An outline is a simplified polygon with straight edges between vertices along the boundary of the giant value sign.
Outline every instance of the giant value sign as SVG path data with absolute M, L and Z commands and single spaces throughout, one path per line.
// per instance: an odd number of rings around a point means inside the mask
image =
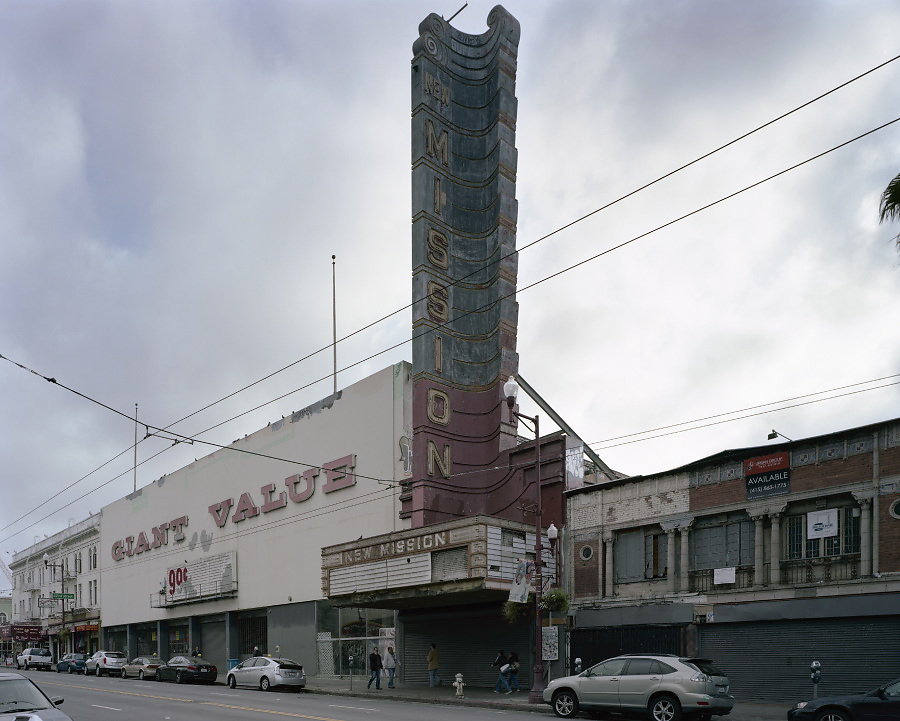
M 790 459 L 788 451 L 745 460 L 743 464 L 747 496 L 747 500 L 751 500 L 790 493 Z

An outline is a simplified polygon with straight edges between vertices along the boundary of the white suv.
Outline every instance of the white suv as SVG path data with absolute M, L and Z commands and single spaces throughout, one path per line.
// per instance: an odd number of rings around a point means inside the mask
M 98 651 L 91 656 L 85 663 L 84 671 L 85 675 L 93 674 L 97 676 L 114 674 L 121 675 L 121 670 L 128 660 L 123 652 L 107 651 Z
M 33 668 L 38 669 L 51 670 L 52 664 L 52 656 L 49 649 L 41 648 L 26 648 L 16 659 L 16 669 L 24 668 L 26 670 Z
M 581 710 L 609 712 L 646 718 L 656 721 L 678 721 L 683 717 L 700 721 L 710 721 L 712 716 L 729 714 L 734 704 L 734 697 L 729 695 L 729 679 L 707 659 L 682 657 L 666 654 L 627 654 L 598 663 L 580 674 L 556 679 L 549 683 L 543 693 L 543 700 L 552 706 L 558 717 L 572 718 Z

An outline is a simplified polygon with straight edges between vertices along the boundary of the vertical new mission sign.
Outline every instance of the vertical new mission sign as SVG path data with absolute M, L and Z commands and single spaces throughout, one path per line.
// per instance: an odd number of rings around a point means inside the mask
M 402 513 L 417 527 L 485 510 L 487 501 L 469 499 L 461 509 L 458 488 L 479 488 L 473 473 L 493 466 L 507 449 L 515 446 L 515 428 L 503 423 L 501 387 L 508 376 L 517 372 L 516 333 L 517 318 L 515 237 L 517 220 L 515 124 L 517 108 L 515 82 L 519 22 L 498 5 L 488 15 L 488 31 L 479 36 L 459 32 L 434 13 L 419 25 L 420 36 L 413 46 L 412 79 L 413 398 L 413 485 L 403 499 Z

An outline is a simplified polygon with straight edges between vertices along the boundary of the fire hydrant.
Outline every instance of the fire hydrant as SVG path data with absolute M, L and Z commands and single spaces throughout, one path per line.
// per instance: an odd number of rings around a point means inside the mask
M 455 676 L 455 680 L 452 685 L 456 690 L 456 698 L 464 698 L 464 687 L 463 674 L 457 673 Z

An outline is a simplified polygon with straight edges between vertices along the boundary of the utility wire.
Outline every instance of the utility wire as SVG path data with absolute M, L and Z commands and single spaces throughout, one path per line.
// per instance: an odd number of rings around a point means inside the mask
M 653 186 L 792 115 L 888 65 L 900 59 L 900 54 L 889 59 L 857 75 L 834 87 L 717 147 L 634 189 L 569 222 L 513 251 L 451 282 L 446 288 L 454 287 L 494 264 L 498 264 L 506 258 L 528 249 Z M 331 348 L 337 343 L 343 342 L 402 312 L 431 297 L 426 295 L 373 321 L 342 337 L 333 343 L 322 347 L 298 359 L 171 423 L 167 429 L 198 414 Z
M 813 98 L 698 157 L 681 165 L 659 177 L 632 190 L 588 213 L 542 236 L 494 262 L 498 263 L 510 255 L 523 251 L 652 186 L 692 166 L 764 129 L 900 59 L 900 54 L 889 59 Z M 196 415 L 309 359 L 335 345 L 330 343 L 218 399 L 167 425 L 166 430 Z M 361 333 L 428 298 L 426 296 L 369 323 L 339 339 L 335 343 L 343 342 Z M 132 448 L 131 446 L 73 483 L 69 488 L 86 479 Z M 452 282 L 449 287 L 459 284 L 482 269 L 478 269 Z M 52 497 L 24 515 L 28 515 L 50 501 Z M 213 426 L 205 430 L 211 430 L 219 426 Z M 271 401 L 281 400 L 282 396 Z
M 898 117 L 828 149 L 682 215 L 540 279 L 480 307 L 463 312 L 454 318 L 386 348 L 342 368 L 340 372 L 348 370 L 404 345 L 419 337 L 456 322 L 466 316 L 486 310 L 502 300 L 515 296 L 517 292 L 523 292 L 602 257 L 659 231 L 700 213 L 849 145 L 900 121 Z M 332 377 L 330 373 L 324 376 L 210 427 L 199 433 L 205 433 Z M 131 421 L 133 417 L 66 386 L 61 386 L 85 399 L 95 403 Z M 44 376 L 0 354 L 0 358 L 8 361 L 52 383 L 60 385 L 55 378 Z M 186 441 L 197 440 L 195 436 L 191 437 L 167 431 L 174 423 L 164 428 L 152 427 L 157 430 L 179 436 Z M 243 450 L 204 441 L 199 441 L 208 445 L 235 450 Z M 314 466 L 296 461 L 275 458 L 291 463 Z

